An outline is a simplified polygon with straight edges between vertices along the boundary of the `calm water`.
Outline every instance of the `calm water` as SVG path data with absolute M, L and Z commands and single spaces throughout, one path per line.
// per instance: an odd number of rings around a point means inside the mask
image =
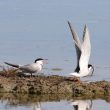
M 36 102 L 29 104 L 22 104 L 24 105 L 20 104 L 16 105 L 18 104 L 13 105 L 15 104 L 10 104 L 6 101 L 2 102 L 0 102 L 1 105 L 0 110 L 62 110 L 60 109 L 65 110 L 77 110 L 72 104 L 73 102 L 71 102 L 71 103 L 65 100 L 63 100 L 59 101 L 45 102 Z M 88 110 L 97 110 L 97 109 L 102 110 L 109 110 L 110 106 L 110 104 L 106 102 L 103 100 L 92 100 L 92 106 Z M 86 110 L 88 109 L 86 109 L 87 105 L 86 106 L 87 102 L 90 102 L 91 100 L 74 100 L 74 103 L 77 102 L 79 102 L 78 106 L 79 108 L 78 110 Z M 84 105 L 83 106 L 82 108 L 82 103 L 83 104 L 86 104 Z M 101 104 L 103 103 L 104 105 Z
M 106 80 L 110 81 L 110 57 L 109 59 L 110 53 L 110 0 L 105 0 L 107 1 L 101 0 L 73 0 L 34 0 L 0 0 L 0 64 L 2 65 L 4 61 L 7 61 L 20 64 L 24 64 L 32 62 L 38 57 L 48 58 L 49 60 L 48 64 L 44 66 L 43 72 L 46 74 L 54 74 L 67 75 L 74 70 L 76 62 L 76 55 L 71 35 L 67 23 L 68 19 L 73 24 L 77 31 L 79 36 L 82 37 L 82 32 L 84 24 L 87 24 L 89 28 L 91 36 L 91 40 L 92 50 L 90 62 L 94 65 L 95 69 L 94 76 L 90 78 L 82 79 L 83 80 Z M 58 105 L 66 110 L 67 109 L 74 109 L 68 103 L 66 107 L 65 106 L 66 101 L 62 101 L 60 102 L 45 102 L 41 104 L 44 109 L 51 109 L 51 107 L 56 106 L 55 109 L 59 109 Z M 110 107 L 109 104 L 102 100 L 93 100 L 93 110 L 98 109 L 103 110 L 104 108 L 100 106 L 105 104 L 106 110 Z M 26 109 L 32 109 L 31 106 L 19 105 L 18 104 L 17 109 L 20 110 L 21 108 Z M 5 105 L 6 102 L 0 104 L 3 110 L 7 109 Z M 8 109 L 16 109 L 14 107 L 8 106 Z
M 19 98 L 17 95 L 11 94 L 3 94 L 5 95 L 0 95 L 0 100 L 1 98 L 0 105 L 0 110 L 62 110 L 60 109 L 65 110 L 87 110 L 88 107 L 88 110 L 109 110 L 110 106 L 110 98 L 108 98 L 105 100 L 93 99 L 95 100 L 89 99 L 84 99 L 86 100 L 79 98 L 81 99 L 72 99 L 69 97 L 70 98 L 65 98 L 61 96 L 62 97 L 56 96 L 51 95 L 53 96 L 51 96 L 47 95 L 49 96 L 43 95 L 45 96 L 40 95 L 42 96 L 29 96 L 25 94 L 26 95 L 19 95 Z

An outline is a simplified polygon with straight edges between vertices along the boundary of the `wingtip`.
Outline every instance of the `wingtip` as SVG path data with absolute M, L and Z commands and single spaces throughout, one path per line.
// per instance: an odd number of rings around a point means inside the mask
M 4 64 L 9 65 L 9 63 L 8 62 L 4 62 Z
M 88 33 L 88 28 L 86 23 L 84 26 L 83 37 L 87 31 Z
M 67 21 L 68 24 L 70 24 L 70 21 Z
M 3 62 L 6 64 L 7 64 L 7 62 Z
M 87 24 L 84 25 L 84 30 L 88 29 L 87 28 Z
M 87 24 L 85 24 L 85 27 L 87 27 Z
M 71 29 L 71 25 L 70 21 L 67 21 L 68 24 Z
M 87 30 L 88 28 L 87 24 L 84 25 L 84 30 Z

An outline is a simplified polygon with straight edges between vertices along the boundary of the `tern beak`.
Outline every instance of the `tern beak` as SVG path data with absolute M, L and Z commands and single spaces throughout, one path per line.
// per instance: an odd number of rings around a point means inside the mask
M 48 59 L 44 59 L 43 62 L 45 64 L 49 63 L 48 62 Z

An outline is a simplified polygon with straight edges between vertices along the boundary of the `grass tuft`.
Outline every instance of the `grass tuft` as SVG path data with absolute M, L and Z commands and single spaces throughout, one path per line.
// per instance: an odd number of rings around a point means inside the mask
M 11 68 L 7 66 L 8 67 L 0 66 L 0 76 L 11 77 L 15 77 L 16 76 L 18 72 L 17 71 L 18 69 Z

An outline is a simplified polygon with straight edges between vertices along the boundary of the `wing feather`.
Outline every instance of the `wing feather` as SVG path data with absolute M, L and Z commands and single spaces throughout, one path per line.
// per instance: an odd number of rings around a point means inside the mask
M 75 43 L 76 52 L 77 56 L 77 67 L 79 67 L 79 61 L 81 54 L 81 44 L 78 36 L 74 28 L 72 28 L 71 24 L 68 20 L 68 23 L 72 36 Z
M 18 68 L 19 68 L 19 65 L 6 62 L 3 62 L 6 64 L 13 67 Z
M 18 67 L 23 71 L 29 73 L 27 72 L 33 73 L 39 71 L 39 67 L 37 66 L 35 65 L 37 64 L 29 64 L 25 65 Z
M 82 71 L 88 69 L 88 65 L 90 57 L 91 52 L 91 48 L 90 37 L 89 31 L 86 25 L 85 25 L 83 33 L 83 41 L 81 49 L 82 54 L 81 52 L 80 62 L 79 60 L 80 71 Z

